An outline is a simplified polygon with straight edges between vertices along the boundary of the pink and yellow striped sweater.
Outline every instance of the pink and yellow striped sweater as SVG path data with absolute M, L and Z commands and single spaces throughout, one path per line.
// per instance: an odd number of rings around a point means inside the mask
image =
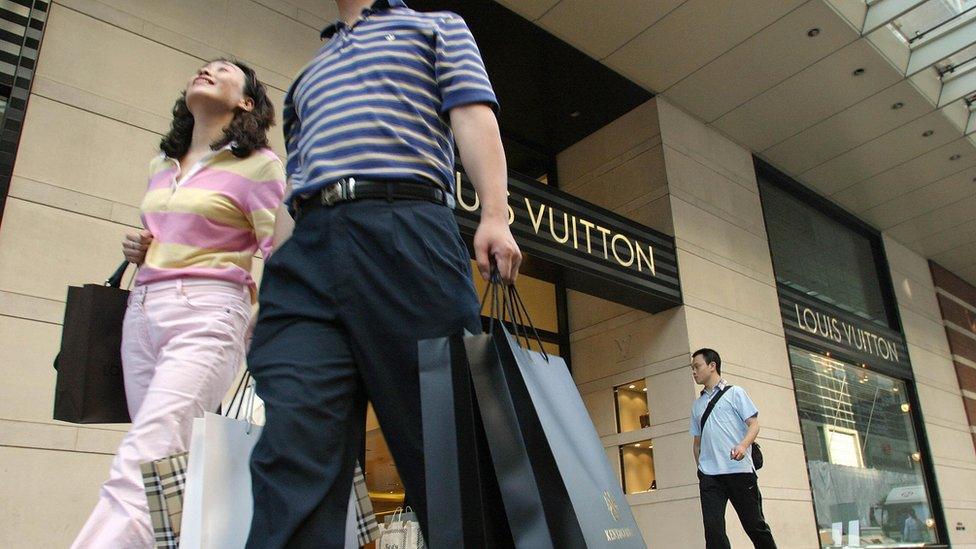
M 269 149 L 256 151 L 246 158 L 238 158 L 226 147 L 208 155 L 182 175 L 182 181 L 175 180 L 181 168 L 176 160 L 161 155 L 151 162 L 149 185 L 141 206 L 143 224 L 154 236 L 136 279 L 136 285 L 181 278 L 208 278 L 228 281 L 248 286 L 253 298 L 256 294 L 256 285 L 250 273 L 253 255 L 259 249 L 266 260 L 271 253 L 275 211 L 282 200 L 285 188 L 285 174 L 279 158 Z

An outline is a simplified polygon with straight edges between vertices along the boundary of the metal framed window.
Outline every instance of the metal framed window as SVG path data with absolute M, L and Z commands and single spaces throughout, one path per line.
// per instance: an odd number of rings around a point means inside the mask
M 50 2 L 39 0 L 0 0 L 0 114 L 0 210 L 0 223 L 2 218 L 24 121 L 27 105 L 49 9 Z

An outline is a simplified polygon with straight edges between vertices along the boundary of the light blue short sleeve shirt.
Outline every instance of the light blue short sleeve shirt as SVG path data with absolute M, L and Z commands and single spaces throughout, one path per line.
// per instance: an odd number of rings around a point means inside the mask
M 704 391 L 694 403 L 691 416 L 690 429 L 691 436 L 701 436 L 701 445 L 699 457 L 699 468 L 705 475 L 714 475 L 738 473 L 750 473 L 755 471 L 751 456 L 751 449 L 747 449 L 746 455 L 740 462 L 730 458 L 731 451 L 744 438 L 748 428 L 745 421 L 750 418 L 758 415 L 758 410 L 743 388 L 733 385 L 715 405 L 702 432 L 700 425 L 701 418 L 709 402 L 727 383 L 723 379 L 711 392 Z

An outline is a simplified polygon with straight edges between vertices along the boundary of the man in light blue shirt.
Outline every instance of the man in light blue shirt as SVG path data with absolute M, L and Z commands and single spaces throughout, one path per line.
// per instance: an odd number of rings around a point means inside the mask
M 763 516 L 761 497 L 750 449 L 759 431 L 758 410 L 742 387 L 729 385 L 721 376 L 721 357 L 713 349 L 703 348 L 693 354 L 692 371 L 695 382 L 705 387 L 693 405 L 689 430 L 694 438 L 694 454 L 698 468 L 701 503 L 707 549 L 730 549 L 725 526 L 725 511 L 730 500 L 755 548 L 772 549 L 776 547 L 770 529 Z M 703 419 L 710 402 L 714 402 L 708 416 Z

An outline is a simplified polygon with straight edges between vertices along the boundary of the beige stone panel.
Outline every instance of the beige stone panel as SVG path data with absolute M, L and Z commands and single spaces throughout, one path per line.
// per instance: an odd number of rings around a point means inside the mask
M 581 384 L 670 358 L 687 352 L 687 334 L 683 315 L 678 307 L 658 314 L 641 318 L 636 321 L 572 343 L 573 371 L 576 381 Z
M 810 488 L 803 445 L 799 443 L 786 442 L 764 438 L 761 431 L 758 441 L 761 446 L 765 461 L 763 467 L 759 472 L 761 486 L 770 488 L 781 489 L 798 490 L 810 494 Z M 762 420 L 762 411 L 759 416 Z
M 118 102 L 168 117 L 174 102 L 191 76 L 200 67 L 200 60 L 85 15 L 53 4 L 38 65 L 38 74 L 51 79 Z
M 743 366 L 755 371 L 766 372 L 786 380 L 792 379 L 788 354 L 783 336 L 756 329 L 720 316 L 717 313 L 691 307 L 685 307 L 688 321 L 689 340 L 692 351 L 704 347 L 710 347 L 719 352 L 725 362 Z
M 741 184 L 734 182 L 684 153 L 666 145 L 664 150 L 669 188 L 673 194 L 765 240 L 766 235 L 763 214 L 758 194 L 746 191 Z
M 64 301 L 68 286 L 103 282 L 121 261 L 121 241 L 128 227 L 14 199 L 7 202 L 4 214 L 3 229 L 0 233 L 0 290 Z
M 60 347 L 61 326 L 0 315 L 0 376 L 4 381 L 0 386 L 0 418 L 33 421 L 51 422 L 52 418 L 56 375 L 52 362 Z M 4 231 L 9 230 L 5 224 Z
M 226 16 L 229 0 L 169 0 L 162 2 L 155 0 L 99 0 L 103 3 L 122 11 L 207 44 L 218 44 L 226 31 L 223 21 Z
M 622 213 L 628 218 L 636 222 L 671 236 L 675 235 L 670 196 L 666 194 L 650 202 L 632 208 L 628 205 Z
M 649 410 L 655 424 L 659 424 L 690 418 L 692 404 L 698 393 L 688 367 L 673 370 L 649 376 L 647 380 Z
M 913 344 L 909 342 L 908 347 L 909 355 L 916 380 L 920 383 L 925 383 L 944 390 L 954 392 L 959 389 L 959 382 L 951 358 L 935 353 Z
M 15 175 L 102 198 L 138 207 L 147 187 L 149 161 L 158 154 L 159 135 L 35 95 L 30 102 L 15 168 Z
M 120 424 L 112 426 L 101 425 L 89 427 L 83 427 L 79 428 L 77 443 L 76 449 L 81 452 L 114 455 L 130 425 L 128 424 Z
M 611 386 L 606 389 L 582 395 L 583 402 L 587 409 L 598 435 L 602 437 L 616 433 L 616 416 L 613 391 Z
M 701 509 L 698 497 L 690 499 L 686 499 L 631 506 L 638 525 L 641 529 L 648 547 L 661 548 L 688 548 L 701 545 L 704 538 Z
M 671 196 L 671 206 L 676 238 L 694 245 L 698 254 L 707 253 L 709 258 L 713 259 L 713 254 L 722 258 L 727 262 L 743 267 L 746 273 L 764 283 L 772 285 L 774 278 L 768 243 L 764 234 L 758 235 L 735 224 L 707 209 L 703 209 L 684 200 L 676 193 Z M 681 275 L 684 280 L 684 265 L 681 265 Z
M 794 393 L 792 389 L 736 375 L 736 370 L 730 367 L 728 375 L 723 367 L 723 375 L 731 384 L 741 386 L 753 401 L 758 409 L 761 428 L 766 428 L 795 433 L 800 433 L 799 419 L 797 413 Z
M 661 97 L 657 98 L 662 139 L 665 144 L 700 162 L 740 184 L 747 190 L 754 193 L 758 192 L 752 157 L 748 151 L 699 121 Z
M 907 341 L 929 351 L 945 357 L 950 357 L 951 353 L 949 348 L 944 326 L 943 324 L 906 308 L 902 307 L 900 313 L 904 333 Z
M 41 548 L 68 547 L 78 532 L 97 501 L 99 485 L 107 478 L 111 457 L 97 454 L 4 447 L 0 447 L 0 506 L 4 527 L 0 529 L 0 546 L 11 548 Z
M 958 549 L 976 549 L 976 528 L 972 527 L 976 524 L 976 509 L 972 508 L 956 508 L 948 507 L 944 509 L 947 526 L 949 530 L 949 540 L 951 543 L 951 547 Z M 956 527 L 961 526 L 965 528 L 963 531 Z
M 634 310 L 623 305 L 573 290 L 568 290 L 567 294 L 569 323 L 571 333 L 582 329 L 625 314 Z
M 973 446 L 971 433 L 968 425 L 962 425 L 957 428 L 949 428 L 926 421 L 926 435 L 932 455 L 933 462 L 939 464 L 950 466 L 962 465 L 976 468 L 976 454 Z
M 0 316 L 5 316 L 28 320 L 33 320 L 48 324 L 61 324 L 64 314 L 64 301 L 44 299 L 10 292 L 0 291 Z
M 618 212 L 632 202 L 643 197 L 659 198 L 667 193 L 668 182 L 665 166 L 662 145 L 657 145 L 616 166 L 588 181 L 584 185 L 586 192 L 595 198 L 592 202 L 611 211 Z
M 953 466 L 941 465 L 938 460 L 934 460 L 935 469 L 940 495 L 946 507 L 963 506 L 976 510 L 976 493 L 973 489 L 976 484 L 976 468 L 965 469 Z
M 653 439 L 654 461 L 654 466 L 658 490 L 693 484 L 697 484 L 697 469 L 694 461 L 693 448 L 693 438 L 687 430 L 686 431 Z
M 557 155 L 557 168 L 562 189 L 571 191 L 579 180 L 620 155 L 622 151 L 628 151 L 653 138 L 660 133 L 656 99 L 652 99 L 629 112 L 577 143 L 569 147 Z
M 778 296 L 772 282 L 761 282 L 685 250 L 679 246 L 677 255 L 680 268 L 684 300 L 687 305 L 710 311 L 717 315 L 767 331 L 773 334 L 781 334 L 783 329 L 778 311 Z
M 229 0 L 225 33 L 218 45 L 222 49 L 286 76 L 294 76 L 311 58 L 321 45 L 319 31 L 280 14 L 264 6 L 248 0 Z
M 887 260 L 891 269 L 896 270 L 913 279 L 918 283 L 930 288 L 934 286 L 932 280 L 931 272 L 926 259 L 888 235 L 884 233 L 882 236 Z
M 809 501 L 782 500 L 763 497 L 763 511 L 778 546 L 791 549 L 820 549 L 813 504 Z M 730 504 L 726 517 L 730 538 L 733 547 L 751 547 L 751 543 L 745 535 Z M 765 472 L 765 468 L 760 473 L 760 479 Z M 735 539 L 731 535 L 734 531 Z
M 19 447 L 41 449 L 75 450 L 79 429 L 77 426 L 64 424 L 59 425 L 21 421 L 0 420 L 0 447 Z
M 285 12 L 285 6 L 293 6 L 329 23 L 338 19 L 338 11 L 336 6 L 334 0 L 259 0 L 261 3 L 280 11 Z
M 896 295 L 896 299 L 899 307 L 909 309 L 937 323 L 942 321 L 941 313 L 935 291 L 931 284 L 931 278 L 927 283 L 911 277 L 903 271 L 892 268 L 891 272 L 892 280 Z
M 962 429 L 968 430 L 968 422 L 959 389 L 949 391 L 932 386 L 926 383 L 915 383 L 919 399 L 926 421 L 938 419 L 948 423 L 957 425 Z M 972 449 L 972 443 L 969 448 Z

